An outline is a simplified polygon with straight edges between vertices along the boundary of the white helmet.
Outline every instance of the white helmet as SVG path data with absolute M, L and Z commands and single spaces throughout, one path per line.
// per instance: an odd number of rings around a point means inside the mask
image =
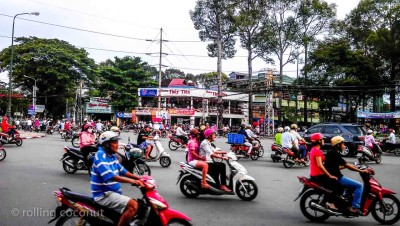
M 277 130 L 277 132 L 283 132 L 283 128 L 282 127 L 278 127 Z
M 115 132 L 119 132 L 120 131 L 118 127 L 116 126 L 112 126 L 110 129 L 110 131 Z
M 107 132 L 102 133 L 99 138 L 99 141 L 98 141 L 101 146 L 104 142 L 111 141 L 119 140 L 122 138 L 119 138 L 118 134 L 114 132 L 110 131 L 105 131 Z
M 289 126 L 285 126 L 284 129 L 285 132 L 289 132 L 290 131 L 290 127 Z
M 367 132 L 367 134 L 372 134 L 374 132 L 370 129 L 368 129 Z

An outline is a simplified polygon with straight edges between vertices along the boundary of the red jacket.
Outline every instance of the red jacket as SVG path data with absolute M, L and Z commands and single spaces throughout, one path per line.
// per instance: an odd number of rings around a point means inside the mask
M 8 124 L 7 119 L 3 119 L 1 125 L 2 130 L 4 133 L 8 133 L 8 129 L 13 126 L 9 125 L 11 124 Z

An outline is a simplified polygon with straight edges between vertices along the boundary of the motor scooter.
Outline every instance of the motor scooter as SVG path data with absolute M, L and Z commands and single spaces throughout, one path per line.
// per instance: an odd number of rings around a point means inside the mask
M 14 138 L 10 137 L 11 136 L 7 133 L 0 132 L 0 142 L 2 145 L 7 144 L 16 144 L 17 146 L 21 146 L 23 143 L 23 141 L 21 137 L 20 138 L 20 134 L 16 129 L 15 131 L 15 127 L 10 127 L 9 130 L 13 130 L 14 132 Z
M 249 158 L 249 157 L 253 160 L 257 160 L 259 157 L 259 147 L 255 145 L 254 145 L 250 153 L 251 154 L 248 154 L 249 146 L 247 146 L 243 144 L 233 144 L 232 142 L 231 146 L 230 151 L 234 152 L 239 160 L 241 157 L 245 158 Z
M 161 143 L 159 140 L 160 138 L 158 134 L 156 134 L 152 139 L 154 143 L 153 148 L 149 155 L 150 158 L 149 159 L 145 159 L 146 162 L 155 162 L 159 161 L 159 162 L 162 167 L 166 167 L 170 166 L 171 162 L 170 154 L 167 152 L 166 152 Z
M 283 151 L 286 153 L 281 155 L 282 162 L 285 168 L 291 168 L 295 165 L 303 166 L 308 167 L 310 163 L 310 156 L 307 145 L 305 142 L 301 141 L 299 141 L 299 145 L 301 145 L 305 147 L 306 149 L 306 155 L 304 159 L 303 160 L 305 161 L 299 161 L 301 160 L 295 161 L 296 158 L 295 153 L 287 148 L 283 148 Z
M 386 153 L 392 153 L 397 156 L 400 156 L 400 144 L 393 144 L 391 145 L 387 143 L 387 139 L 382 139 L 378 144 L 382 151 Z
M 62 187 L 53 193 L 59 206 L 55 209 L 53 217 L 48 223 L 51 223 L 57 220 L 56 224 L 57 226 L 68 225 L 95 225 L 110 226 L 117 225 L 122 214 L 111 209 L 100 205 L 93 200 L 92 195 L 74 192 L 67 188 Z M 141 180 L 146 186 L 140 189 L 143 198 L 137 199 L 138 204 L 138 211 L 131 221 L 129 225 L 136 226 L 159 226 L 176 225 L 191 226 L 191 219 L 184 214 L 169 208 L 169 206 L 165 199 L 157 192 L 155 180 L 150 176 L 142 176 Z
M 324 187 L 303 176 L 298 176 L 299 182 L 303 184 L 295 201 L 300 198 L 300 208 L 303 215 L 311 221 L 320 223 L 323 222 L 332 216 L 350 218 L 368 216 L 370 212 L 372 216 L 377 222 L 386 225 L 391 225 L 397 223 L 400 218 L 400 202 L 396 196 L 395 197 L 396 192 L 384 187 L 373 177 L 374 173 L 372 168 L 364 165 L 356 164 L 356 167 L 362 170 L 367 170 L 369 173 L 359 173 L 364 183 L 362 196 L 360 213 L 353 213 L 348 210 L 352 205 L 353 196 L 351 191 L 344 189 L 342 195 L 335 195 L 332 201 L 338 209 L 336 210 L 327 208 L 324 204 L 326 195 L 332 195 L 332 188 Z
M 0 147 L 0 161 L 4 160 L 6 157 L 6 153 L 5 149 L 1 146 Z
M 271 156 L 270 156 L 273 162 L 280 162 L 278 161 L 282 160 L 282 155 L 285 154 L 285 153 L 282 148 L 282 146 L 274 143 L 275 144 L 271 144 Z
M 227 187 L 233 191 L 229 192 L 222 191 L 218 186 L 217 179 L 214 179 L 211 175 L 207 174 L 207 183 L 212 187 L 208 189 L 202 188 L 201 184 L 202 178 L 202 170 L 194 167 L 190 165 L 185 162 L 180 163 L 181 170 L 177 182 L 183 195 L 189 198 L 196 198 L 201 195 L 207 195 L 205 194 L 216 195 L 237 195 L 241 199 L 245 201 L 250 201 L 257 197 L 258 192 L 258 188 L 254 178 L 247 174 L 247 170 L 239 163 L 238 164 L 236 155 L 232 152 L 228 152 L 226 155 L 229 159 L 225 161 L 229 167 L 230 171 Z
M 373 161 L 377 163 L 378 164 L 380 164 L 382 160 L 382 151 L 379 146 L 380 145 L 374 144 L 373 144 L 376 151 L 375 152 L 373 151 L 369 148 L 363 145 L 359 145 L 357 149 L 357 154 L 356 156 L 360 164 L 361 163 L 365 163 L 371 161 Z
M 170 150 L 175 151 L 179 148 L 185 148 L 186 146 L 186 144 L 184 144 L 182 139 L 175 135 L 171 134 L 169 136 L 170 141 L 168 142 L 168 146 Z

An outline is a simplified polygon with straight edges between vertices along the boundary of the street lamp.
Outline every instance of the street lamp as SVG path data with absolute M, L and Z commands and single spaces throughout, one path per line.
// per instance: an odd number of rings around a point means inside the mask
M 34 81 L 33 94 L 32 92 L 33 97 L 32 98 L 32 102 L 33 108 L 36 114 L 36 89 L 37 91 L 36 87 L 37 89 L 36 84 L 36 79 L 32 77 L 24 75 L 22 76 L 30 79 L 33 79 Z
M 12 84 L 12 80 L 13 64 L 14 46 L 13 44 L 14 40 L 14 34 L 15 20 L 17 16 L 22 15 L 33 15 L 37 16 L 41 13 L 37 12 L 33 12 L 29 13 L 20 13 L 15 15 L 13 19 L 12 34 L 11 53 L 10 67 L 9 80 L 9 94 L 7 110 L 7 114 L 10 118 L 11 116 L 11 102 Z

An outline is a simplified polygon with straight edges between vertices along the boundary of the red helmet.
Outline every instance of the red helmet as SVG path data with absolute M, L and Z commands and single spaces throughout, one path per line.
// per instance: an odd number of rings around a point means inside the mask
M 323 134 L 321 133 L 315 133 L 310 136 L 310 141 L 314 143 L 319 141 L 320 140 L 324 138 Z
M 83 128 L 84 131 L 87 131 L 89 127 L 92 128 L 92 125 L 90 124 L 85 124 Z

